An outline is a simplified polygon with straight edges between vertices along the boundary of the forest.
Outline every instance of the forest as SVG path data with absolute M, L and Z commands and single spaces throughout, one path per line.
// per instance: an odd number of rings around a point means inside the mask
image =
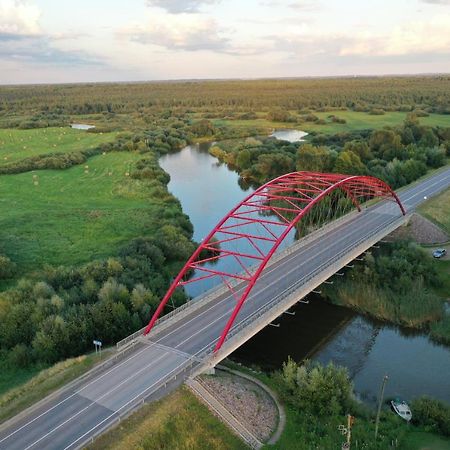
M 192 225 L 177 200 L 168 191 L 169 176 L 158 166 L 159 156 L 198 141 L 221 141 L 211 148 L 211 153 L 237 171 L 245 182 L 258 185 L 280 174 L 295 170 L 307 170 L 370 174 L 381 178 L 398 188 L 447 163 L 450 155 L 450 76 L 428 77 L 379 77 L 230 81 L 14 86 L 0 86 L 0 190 L 5 207 L 2 211 L 0 251 L 0 355 L 2 367 L 0 390 L 12 385 L 17 370 L 33 372 L 51 363 L 84 353 L 92 347 L 92 339 L 102 339 L 105 345 L 113 344 L 145 323 L 179 268 L 195 248 L 192 238 Z M 310 132 L 306 143 L 289 143 L 267 137 L 274 127 L 304 127 Z M 68 126 L 72 123 L 88 123 L 97 127 L 77 135 Z M 184 294 L 178 291 L 175 304 L 185 302 Z M 56 205 L 49 214 L 48 204 Z

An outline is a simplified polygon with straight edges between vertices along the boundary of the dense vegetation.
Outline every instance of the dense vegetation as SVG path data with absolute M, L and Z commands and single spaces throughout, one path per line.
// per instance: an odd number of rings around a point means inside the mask
M 448 328 L 448 318 L 445 314 L 442 299 L 434 293 L 432 288 L 441 284 L 433 260 L 417 245 L 411 242 L 399 242 L 391 244 L 385 244 L 364 256 L 364 261 L 348 271 L 345 278 L 337 278 L 332 287 L 325 287 L 325 295 L 337 304 L 346 305 L 382 320 L 386 320 L 409 327 L 430 329 L 433 337 L 450 344 L 450 334 Z
M 5 86 L 0 89 L 0 112 L 11 117 L 13 113 L 26 111 L 31 116 L 29 121 L 44 122 L 55 120 L 55 116 L 91 114 L 99 113 L 116 114 L 142 113 L 169 108 L 208 110 L 213 114 L 222 117 L 237 113 L 249 113 L 263 109 L 274 110 L 337 108 L 349 108 L 358 111 L 390 110 L 409 111 L 417 109 L 442 113 L 448 113 L 450 104 L 450 76 L 445 75 L 432 77 L 382 77 L 319 79 L 280 79 L 276 80 L 163 82 L 124 84 L 91 84 L 48 86 Z
M 347 414 L 351 414 L 355 419 L 352 429 L 352 445 L 371 450 L 391 448 L 392 444 L 396 443 L 394 447 L 411 450 L 412 446 L 403 446 L 412 431 L 405 423 L 386 408 L 382 410 L 378 439 L 374 440 L 375 418 L 375 411 L 369 410 L 355 399 L 352 385 L 346 369 L 332 365 L 324 366 L 307 362 L 301 366 L 290 359 L 283 366 L 282 370 L 265 379 L 280 395 L 287 407 L 287 425 L 282 437 L 275 447 L 281 449 L 333 449 L 346 440 L 338 430 L 339 425 L 347 426 Z M 449 416 L 448 407 L 439 402 L 418 398 L 413 404 L 413 416 L 418 415 L 415 424 L 428 430 L 446 436 Z
M 244 141 L 225 141 L 212 147 L 209 152 L 238 171 L 243 179 L 261 184 L 279 175 L 296 170 L 300 170 L 354 174 L 369 174 L 382 179 L 395 188 L 408 184 L 426 173 L 428 169 L 443 166 L 450 155 L 450 128 L 434 128 L 421 125 L 416 115 L 410 113 L 401 126 L 376 130 L 357 131 L 331 135 L 317 134 L 312 136 L 308 142 L 299 145 L 268 138 L 249 138 Z

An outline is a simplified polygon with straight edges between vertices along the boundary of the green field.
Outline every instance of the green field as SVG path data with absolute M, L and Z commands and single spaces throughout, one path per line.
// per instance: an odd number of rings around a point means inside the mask
M 59 265 L 75 264 L 110 255 L 124 242 L 151 230 L 152 220 L 156 219 L 152 206 L 157 200 L 149 201 L 152 192 L 145 183 L 127 176 L 137 160 L 143 157 L 138 153 L 120 152 L 104 154 L 91 158 L 84 164 L 65 170 L 41 170 L 12 175 L 4 175 L 0 177 L 0 202 L 2 213 L 0 220 L 0 253 L 5 255 L 18 264 L 20 274 L 38 268 L 44 264 Z
M 450 189 L 447 189 L 446 191 L 422 204 L 418 209 L 419 212 L 426 217 L 436 223 L 450 235 Z M 444 260 L 435 260 L 435 265 L 443 285 L 435 290 L 444 298 L 449 298 L 450 294 L 450 259 L 448 255 Z M 448 254 L 450 254 L 450 245 L 444 245 L 439 246 L 447 249 Z
M 292 123 L 274 122 L 265 119 L 263 112 L 257 115 L 262 118 L 251 120 L 229 120 L 223 119 L 213 120 L 214 125 L 219 126 L 228 126 L 242 128 L 258 128 L 270 131 L 274 128 L 294 128 L 303 130 L 308 132 L 312 131 L 333 134 L 346 131 L 350 131 L 366 129 L 378 129 L 387 126 L 394 126 L 399 125 L 406 119 L 407 112 L 387 112 L 383 115 L 372 115 L 368 113 L 351 111 L 312 112 L 313 114 L 327 122 L 326 124 L 317 124 L 313 122 Z M 430 114 L 430 117 L 422 117 L 419 119 L 422 124 L 432 126 L 450 127 L 450 115 Z M 346 120 L 346 124 L 341 124 L 333 122 L 327 116 L 333 115 Z
M 418 209 L 421 214 L 438 224 L 450 234 L 450 189 L 447 189 L 446 191 L 422 204 Z
M 403 450 L 450 450 L 450 439 L 430 433 L 418 431 L 414 431 L 406 435 L 405 440 L 400 448 Z
M 103 143 L 113 141 L 118 133 L 89 133 L 85 131 L 73 129 L 68 127 L 62 128 L 57 128 L 43 128 L 26 130 L 10 129 L 0 129 L 0 166 L 26 158 L 51 153 L 66 153 L 94 148 Z

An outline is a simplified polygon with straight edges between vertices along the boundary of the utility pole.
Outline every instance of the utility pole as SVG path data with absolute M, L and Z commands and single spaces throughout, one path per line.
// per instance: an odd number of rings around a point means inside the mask
M 382 385 L 381 387 L 378 405 L 375 427 L 375 439 L 377 439 L 379 423 L 380 416 L 382 403 L 383 402 L 385 386 L 388 379 L 388 375 L 385 375 L 383 379 Z

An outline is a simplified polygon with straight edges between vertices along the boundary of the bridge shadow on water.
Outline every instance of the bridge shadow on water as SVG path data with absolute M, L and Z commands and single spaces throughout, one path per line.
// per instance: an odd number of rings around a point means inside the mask
M 327 302 L 318 295 L 311 294 L 307 297 L 309 304 L 298 303 L 288 311 L 295 312 L 295 316 L 284 314 L 273 323 L 280 326 L 267 326 L 233 353 L 230 357 L 235 361 L 250 365 L 255 365 L 265 371 L 271 371 L 279 369 L 289 356 L 296 361 L 310 358 L 347 324 L 356 314 L 346 308 L 333 305 Z

